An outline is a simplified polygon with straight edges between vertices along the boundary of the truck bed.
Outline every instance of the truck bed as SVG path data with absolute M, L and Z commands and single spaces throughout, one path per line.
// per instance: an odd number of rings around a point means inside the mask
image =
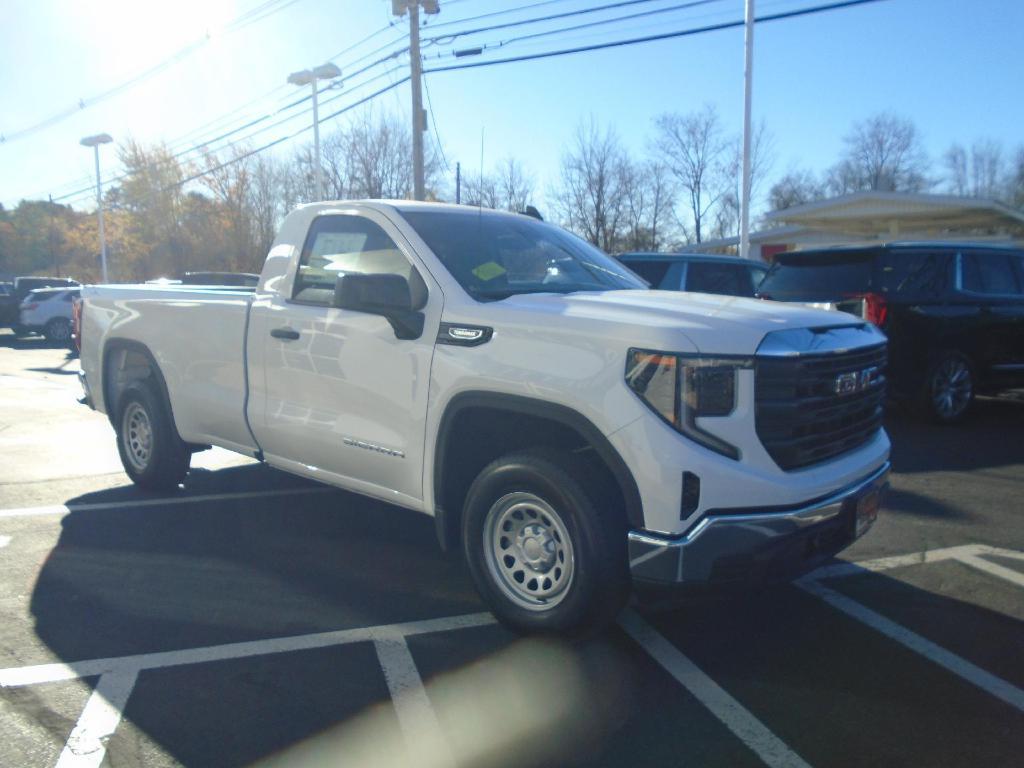
M 257 450 L 244 417 L 247 391 L 245 360 L 245 331 L 253 295 L 252 289 L 169 285 L 108 285 L 83 287 L 81 296 L 90 309 L 83 316 L 82 343 L 82 367 L 90 381 L 102 382 L 104 373 L 99 355 L 106 339 L 118 339 L 120 344 L 143 346 L 152 356 L 163 375 L 174 411 L 175 422 L 182 439 L 192 443 L 216 444 L 249 454 Z M 106 413 L 102 384 L 93 394 L 95 406 Z

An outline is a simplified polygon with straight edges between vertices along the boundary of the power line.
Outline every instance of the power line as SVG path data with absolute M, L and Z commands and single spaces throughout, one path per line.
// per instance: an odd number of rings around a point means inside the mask
M 245 144 L 256 135 L 280 126 L 304 115 L 299 113 L 287 117 L 270 125 L 265 126 L 247 135 L 218 147 L 201 146 L 189 151 L 197 151 L 205 150 L 211 155 Z M 320 124 L 333 117 L 342 114 L 376 96 L 391 90 L 409 79 L 407 74 L 403 79 L 398 80 L 370 95 L 338 111 L 320 118 Z M 352 91 L 365 87 L 376 81 L 393 74 L 401 68 L 396 67 L 353 86 L 346 92 L 321 102 L 321 105 L 331 104 L 350 95 Z M 53 198 L 54 202 L 85 198 L 96 189 L 91 185 Z M 269 148 L 311 129 L 312 123 L 291 134 L 268 144 L 263 149 Z M 127 171 L 102 181 L 105 186 L 111 185 L 130 177 L 134 172 Z M 186 153 L 173 154 L 169 159 L 176 160 Z M 241 157 L 247 157 L 254 153 L 248 152 Z
M 544 0 L 544 1 L 512 8 L 449 21 L 439 22 L 433 22 L 429 24 L 430 28 L 444 27 L 502 15 L 506 15 L 517 12 L 551 5 L 562 2 L 566 2 L 566 0 Z M 445 4 L 450 6 L 454 4 L 452 1 Z
M 460 37 L 512 27 L 539 23 L 588 14 L 654 2 L 658 2 L 660 0 L 620 0 L 613 3 L 538 17 L 522 20 L 513 21 L 474 29 L 458 31 L 445 35 L 440 35 L 433 37 L 425 38 L 425 42 L 449 41 Z
M 638 12 L 616 17 L 583 23 L 577 25 L 523 35 L 500 41 L 495 44 L 484 44 L 473 51 L 484 51 L 503 47 L 528 40 L 586 29 L 671 12 L 693 8 L 718 2 L 723 0 L 690 0 L 692 1 L 666 7 Z M 438 54 L 438 58 L 467 55 L 464 51 L 455 51 L 442 54 Z
M 627 46 L 712 32 L 744 26 L 745 21 L 741 20 L 733 21 L 659 34 L 557 50 L 504 58 L 435 67 L 423 70 L 424 74 L 475 68 L 555 57 L 610 48 Z M 884 0 L 845 0 L 843 1 L 757 17 L 754 22 L 763 23 L 880 2 Z
M 194 181 L 282 143 L 298 136 L 307 131 L 312 129 L 312 125 L 308 125 L 290 134 L 279 138 L 264 145 L 205 170 L 167 187 L 162 191 L 168 191 L 183 186 L 189 182 Z M 354 103 L 332 113 L 320 119 L 320 123 L 338 116 L 355 108 L 378 96 L 399 86 L 410 80 L 410 76 L 406 76 L 378 90 Z
M 423 80 L 428 109 L 433 129 L 433 135 L 434 143 L 440 155 L 446 171 L 450 172 L 450 167 L 440 142 L 439 132 L 438 131 L 429 88 L 428 78 L 424 76 Z
M 0 144 L 8 143 L 28 136 L 56 124 L 81 111 L 133 87 L 183 60 L 207 44 L 212 37 L 208 32 L 205 36 L 188 44 L 170 56 L 127 80 L 92 97 L 82 98 L 74 105 L 66 108 L 34 124 L 8 134 L 0 134 Z M 227 34 L 241 29 L 266 18 L 294 4 L 300 0 L 269 0 L 234 19 L 223 27 L 222 33 Z

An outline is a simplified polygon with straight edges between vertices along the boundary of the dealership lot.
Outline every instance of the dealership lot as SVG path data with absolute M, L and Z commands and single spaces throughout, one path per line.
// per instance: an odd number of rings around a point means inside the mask
M 162 499 L 136 492 L 122 472 L 107 420 L 77 404 L 76 362 L 59 349 L 0 334 L 0 764 L 21 766 L 321 764 L 386 765 L 1017 765 L 1024 750 L 1024 529 L 1020 499 L 1024 488 L 1024 399 L 983 400 L 970 424 L 948 430 L 890 417 L 895 473 L 886 511 L 869 535 L 843 555 L 858 566 L 831 565 L 804 581 L 745 597 L 700 601 L 672 611 L 629 610 L 617 629 L 580 645 L 516 638 L 498 626 L 482 607 L 460 562 L 440 555 L 430 519 L 293 478 L 218 450 L 199 454 L 182 494 Z

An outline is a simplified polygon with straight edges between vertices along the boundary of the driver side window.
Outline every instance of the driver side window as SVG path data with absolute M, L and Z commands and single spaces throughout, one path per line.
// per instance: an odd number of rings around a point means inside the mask
M 311 226 L 301 256 L 292 296 L 294 302 L 331 306 L 337 277 L 343 274 L 397 274 L 411 281 L 413 267 L 391 238 L 375 223 L 361 216 L 341 214 L 331 214 L 318 217 Z

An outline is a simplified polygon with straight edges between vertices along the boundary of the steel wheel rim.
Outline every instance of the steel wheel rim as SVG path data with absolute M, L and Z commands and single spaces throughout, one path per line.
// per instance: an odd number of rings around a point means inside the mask
M 932 403 L 939 415 L 944 418 L 952 418 L 963 412 L 969 403 L 972 395 L 972 385 L 969 366 L 963 361 L 957 358 L 950 358 L 941 362 L 932 377 L 931 386 Z
M 531 611 L 549 610 L 564 600 L 573 581 L 575 569 L 573 545 L 564 522 L 551 505 L 536 495 L 526 492 L 515 492 L 503 496 L 494 503 L 486 515 L 483 532 L 483 542 L 486 564 L 492 580 L 506 596 L 517 605 Z
M 147 468 L 152 452 L 152 429 L 150 420 L 147 412 L 139 403 L 132 402 L 126 410 L 123 419 L 122 441 L 124 446 L 126 456 L 133 468 L 139 471 L 143 471 Z

